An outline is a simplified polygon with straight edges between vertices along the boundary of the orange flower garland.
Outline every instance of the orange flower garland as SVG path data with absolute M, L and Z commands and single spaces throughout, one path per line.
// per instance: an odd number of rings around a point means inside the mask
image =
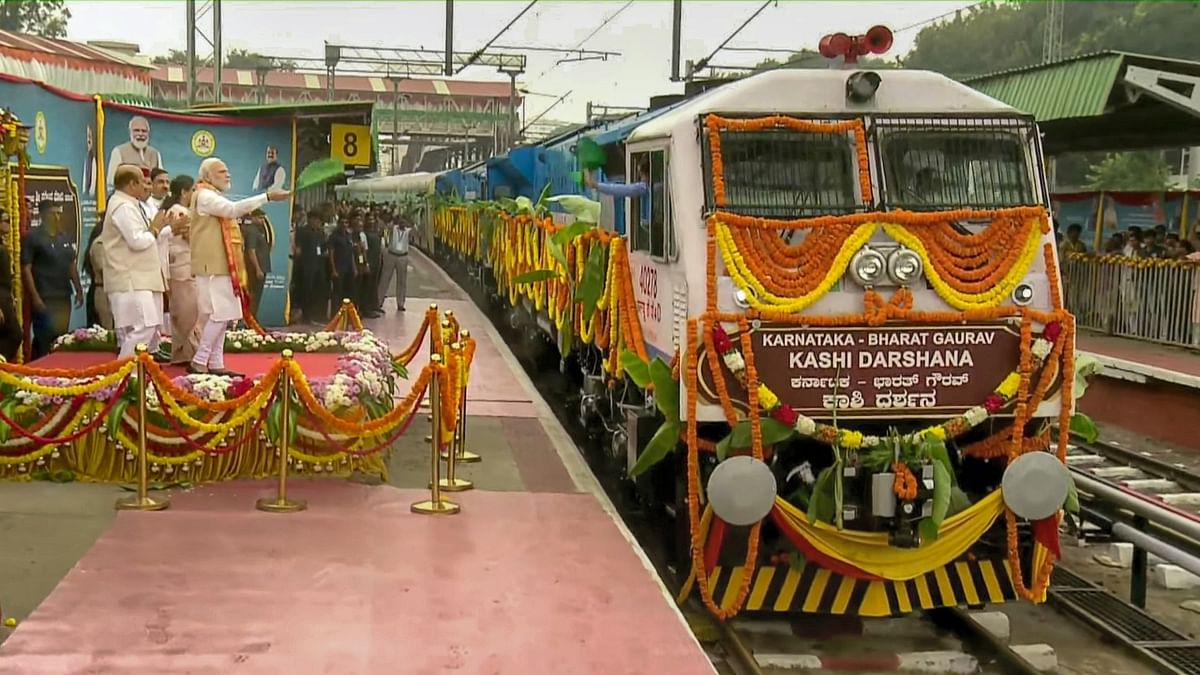
M 916 498 L 918 491 L 918 483 L 915 476 L 906 464 L 898 461 L 892 463 L 892 468 L 894 473 L 893 490 L 896 497 L 903 501 L 910 501 Z

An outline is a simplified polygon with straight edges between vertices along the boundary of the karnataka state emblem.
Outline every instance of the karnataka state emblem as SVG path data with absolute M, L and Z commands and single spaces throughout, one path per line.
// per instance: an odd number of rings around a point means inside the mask
M 210 131 L 203 129 L 199 129 L 193 134 L 191 140 L 191 149 L 198 157 L 209 157 L 215 152 L 216 146 L 216 140 L 214 135 Z

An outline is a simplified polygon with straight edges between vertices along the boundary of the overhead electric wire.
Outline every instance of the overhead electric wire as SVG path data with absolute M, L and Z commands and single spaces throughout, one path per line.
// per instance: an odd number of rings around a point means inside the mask
M 748 18 L 735 30 L 715 49 L 705 57 L 696 62 L 693 66 L 693 71 L 697 69 L 704 68 L 712 58 L 742 30 L 760 14 L 771 4 L 777 4 L 777 0 L 767 0 Z
M 590 33 L 570 50 L 563 51 L 573 51 L 581 49 L 583 45 L 603 29 L 618 16 L 633 4 L 633 0 L 628 0 L 624 5 L 604 20 Z M 556 68 L 561 62 L 561 60 L 529 80 L 532 82 L 540 79 Z
M 970 10 L 978 6 L 985 4 L 987 0 L 981 0 L 965 7 L 959 8 L 903 27 L 892 32 L 893 35 L 927 25 L 957 13 Z M 810 62 L 825 61 L 824 57 L 817 54 L 804 54 L 763 69 L 758 72 L 768 72 Z M 736 66 L 736 69 L 753 71 L 756 67 L 750 66 L 744 68 Z M 696 67 L 697 71 L 701 67 L 698 62 Z M 740 49 L 750 51 L 749 47 Z M 761 51 L 776 51 L 773 49 Z
M 472 53 L 465 63 L 461 65 L 455 73 L 455 75 L 460 73 L 475 62 L 487 49 L 529 11 L 533 6 L 537 4 L 538 0 L 531 0 L 525 7 L 482 47 Z

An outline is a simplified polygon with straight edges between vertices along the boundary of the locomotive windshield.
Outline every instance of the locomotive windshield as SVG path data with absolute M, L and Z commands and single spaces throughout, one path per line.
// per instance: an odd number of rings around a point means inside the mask
M 998 208 L 1037 204 L 1023 140 L 1019 135 L 1008 130 L 960 129 L 897 130 L 881 133 L 881 152 L 886 184 L 884 199 L 886 207 L 916 210 L 935 210 L 959 208 Z
M 745 215 L 786 218 L 850 212 L 856 208 L 856 165 L 852 139 L 849 135 L 833 135 L 802 133 L 784 129 L 721 132 L 721 152 L 728 209 Z

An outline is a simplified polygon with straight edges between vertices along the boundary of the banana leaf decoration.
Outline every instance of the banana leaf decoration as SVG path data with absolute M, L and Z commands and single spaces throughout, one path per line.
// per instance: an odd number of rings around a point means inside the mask
M 556 203 L 573 216 L 579 221 L 591 223 L 599 223 L 602 207 L 600 202 L 577 195 L 559 195 L 545 199 L 549 203 Z
M 313 187 L 326 183 L 333 179 L 344 175 L 345 165 L 341 160 L 327 158 L 314 161 L 306 166 L 296 180 L 294 191 L 298 192 Z
M 591 139 L 586 137 L 580 139 L 576 146 L 576 154 L 582 167 L 586 170 L 591 170 L 603 166 L 607 160 L 605 153 L 601 146 Z

